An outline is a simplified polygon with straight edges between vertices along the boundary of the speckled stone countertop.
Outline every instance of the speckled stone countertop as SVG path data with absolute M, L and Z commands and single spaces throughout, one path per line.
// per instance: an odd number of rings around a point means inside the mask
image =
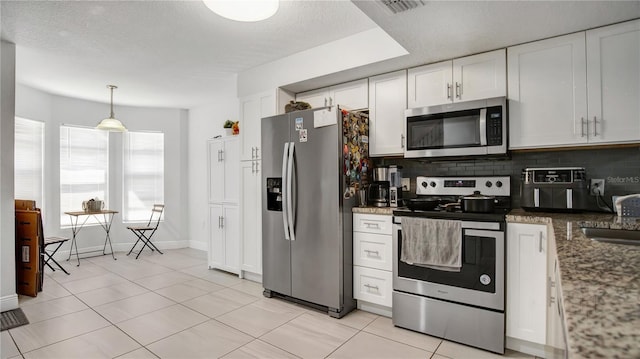
M 549 236 L 554 235 L 556 245 L 560 272 L 561 289 L 569 358 L 640 358 L 640 246 L 605 243 L 590 240 L 580 231 L 580 226 L 617 229 L 640 230 L 640 218 L 626 218 L 622 220 L 614 215 L 606 214 L 582 214 L 536 213 L 514 210 L 507 217 L 507 222 L 541 224 L 548 224 Z
M 386 207 L 374 207 L 370 206 L 372 207 L 353 207 L 352 210 L 353 213 L 375 214 L 392 215 L 394 210 L 398 208 Z

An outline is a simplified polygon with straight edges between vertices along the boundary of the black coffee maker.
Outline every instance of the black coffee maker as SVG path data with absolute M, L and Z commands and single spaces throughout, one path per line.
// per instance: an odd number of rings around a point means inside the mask
M 368 193 L 369 205 L 377 207 L 386 207 L 390 206 L 389 199 L 390 181 L 373 181 L 369 186 Z

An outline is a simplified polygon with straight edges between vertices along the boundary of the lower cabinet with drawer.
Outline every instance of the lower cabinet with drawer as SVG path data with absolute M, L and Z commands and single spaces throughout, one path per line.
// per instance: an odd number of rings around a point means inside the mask
M 354 295 L 359 309 L 390 317 L 392 310 L 392 240 L 391 215 L 353 213 L 354 231 L 353 235 L 354 255 Z

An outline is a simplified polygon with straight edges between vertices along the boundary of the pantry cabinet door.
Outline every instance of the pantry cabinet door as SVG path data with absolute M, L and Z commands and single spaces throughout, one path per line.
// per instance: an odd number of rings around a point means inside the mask
M 509 121 L 509 145 L 510 149 L 552 147 L 587 143 L 588 138 L 586 125 L 587 115 L 585 36 L 584 32 L 568 35 L 507 48 L 508 74 Z
M 640 141 L 640 20 L 628 22 L 586 31 L 587 51 L 587 68 L 588 100 L 589 114 L 588 118 L 590 143 L 636 142 Z

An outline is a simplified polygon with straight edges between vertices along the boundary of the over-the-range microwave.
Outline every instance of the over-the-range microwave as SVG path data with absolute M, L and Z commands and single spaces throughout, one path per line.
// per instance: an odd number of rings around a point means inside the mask
M 504 96 L 486 99 L 405 110 L 405 128 L 406 140 L 404 158 L 423 158 L 480 156 L 485 155 L 498 156 L 507 154 L 507 100 Z

